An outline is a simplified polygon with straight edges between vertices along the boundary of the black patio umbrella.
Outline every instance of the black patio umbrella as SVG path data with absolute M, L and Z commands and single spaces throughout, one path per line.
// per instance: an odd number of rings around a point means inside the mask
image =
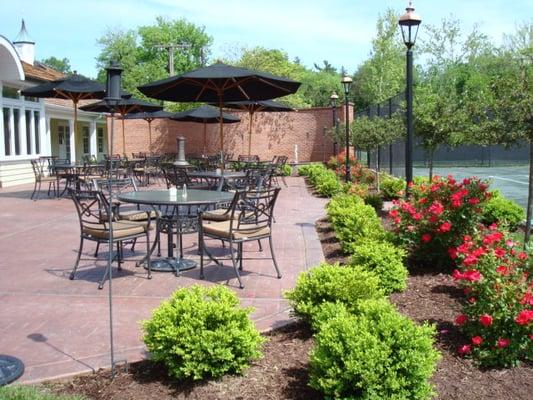
M 251 155 L 252 129 L 253 121 L 253 116 L 255 112 L 263 111 L 264 112 L 289 112 L 295 110 L 291 107 L 282 103 L 271 100 L 262 100 L 260 101 L 249 101 L 229 102 L 224 105 L 226 108 L 239 109 L 248 111 L 249 115 L 249 132 L 248 155 Z
M 152 139 L 151 122 L 155 119 L 160 119 L 169 118 L 178 114 L 165 111 L 154 111 L 152 112 L 137 112 L 128 114 L 123 117 L 123 119 L 143 119 L 148 122 L 149 130 L 149 149 L 151 149 Z
M 222 109 L 225 102 L 248 100 L 265 100 L 280 97 L 294 93 L 298 90 L 300 83 L 286 78 L 275 76 L 271 74 L 228 65 L 221 63 L 217 63 L 210 66 L 201 68 L 178 76 L 174 76 L 138 87 L 143 94 L 153 98 L 178 102 L 201 102 L 214 103 L 219 106 L 219 113 L 222 117 Z M 220 130 L 220 150 L 223 151 L 223 121 L 221 117 L 219 122 Z
M 100 99 L 104 97 L 106 92 L 105 86 L 98 82 L 91 80 L 79 75 L 75 74 L 61 79 L 48 82 L 26 89 L 21 92 L 23 96 L 43 98 L 58 98 L 72 101 L 74 108 L 74 130 L 76 129 L 77 117 L 77 105 L 80 100 L 89 99 Z
M 219 123 L 221 117 L 219 109 L 208 105 L 204 105 L 196 108 L 191 109 L 178 113 L 171 117 L 172 120 L 204 123 L 203 144 L 203 153 L 206 154 L 207 140 L 207 124 Z M 222 115 L 222 123 L 235 123 L 240 122 L 240 118 L 231 114 L 223 112 Z
M 122 126 L 123 154 L 126 154 L 124 121 L 124 116 L 129 113 L 158 111 L 162 110 L 162 106 L 134 98 L 122 98 L 114 107 L 114 112 L 119 114 L 122 118 Z M 110 112 L 109 106 L 106 101 L 101 101 L 95 103 L 80 107 L 81 110 L 95 112 Z

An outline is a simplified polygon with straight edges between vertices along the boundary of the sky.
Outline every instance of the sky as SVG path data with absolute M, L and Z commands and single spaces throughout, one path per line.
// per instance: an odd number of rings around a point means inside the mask
M 154 24 L 156 16 L 160 15 L 172 19 L 183 18 L 205 28 L 207 33 L 213 37 L 211 60 L 227 56 L 235 48 L 259 46 L 285 50 L 291 59 L 298 57 L 303 64 L 310 67 L 325 60 L 337 67 L 344 66 L 351 73 L 368 57 L 377 18 L 389 7 L 403 13 L 408 0 L 174 0 L 0 0 L 0 34 L 13 41 L 19 31 L 21 19 L 25 19 L 28 32 L 36 44 L 36 59 L 42 59 L 52 56 L 69 59 L 73 69 L 87 76 L 96 77 L 96 58 L 100 51 L 97 41 L 109 29 L 134 29 L 140 26 Z M 475 24 L 497 44 L 501 42 L 502 34 L 514 32 L 517 23 L 533 17 L 533 0 L 419 0 L 412 3 L 422 18 L 421 37 L 424 24 L 439 24 L 442 18 L 453 15 L 461 20 L 464 31 L 470 31 Z

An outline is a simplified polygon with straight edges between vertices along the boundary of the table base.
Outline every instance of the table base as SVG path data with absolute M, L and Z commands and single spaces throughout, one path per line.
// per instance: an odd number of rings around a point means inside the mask
M 197 266 L 197 262 L 189 259 L 180 259 L 172 258 L 166 257 L 168 258 L 162 258 L 151 260 L 151 271 L 164 272 L 179 272 L 189 270 L 194 268 Z M 148 269 L 146 262 L 143 268 Z

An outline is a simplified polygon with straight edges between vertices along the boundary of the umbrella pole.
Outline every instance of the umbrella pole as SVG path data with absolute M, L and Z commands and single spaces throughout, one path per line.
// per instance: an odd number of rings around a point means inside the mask
M 77 101 L 78 100 L 74 101 L 74 119 L 73 130 L 72 134 L 74 139 L 74 143 L 76 143 L 76 139 L 75 135 L 77 122 Z M 72 156 L 72 150 L 76 151 L 74 150 L 76 149 L 71 149 L 71 153 L 70 153 Z M 77 160 L 73 160 L 74 162 Z M 70 147 L 70 142 L 69 145 Z M 71 161 L 70 159 L 69 161 Z M 70 141 L 70 138 L 69 139 Z
M 148 121 L 149 129 L 149 149 L 148 147 L 149 152 L 151 152 L 152 140 L 151 121 L 152 122 L 151 120 Z
M 224 138 L 223 127 L 223 115 L 222 110 L 223 104 L 221 100 L 219 103 L 219 121 L 220 141 L 221 162 L 222 164 L 224 163 L 223 154 L 224 150 L 223 143 Z
M 126 156 L 125 136 L 125 130 L 124 115 L 122 115 L 122 136 L 123 144 L 122 148 L 123 152 L 123 155 Z
M 248 156 L 252 155 L 251 154 L 251 150 L 252 132 L 252 128 L 253 114 L 254 116 L 253 112 L 250 112 L 249 130 L 249 135 L 248 152 Z
M 203 152 L 204 156 L 206 154 L 207 142 L 207 133 L 206 128 L 207 130 L 207 124 L 205 120 L 204 119 L 204 124 L 203 141 Z

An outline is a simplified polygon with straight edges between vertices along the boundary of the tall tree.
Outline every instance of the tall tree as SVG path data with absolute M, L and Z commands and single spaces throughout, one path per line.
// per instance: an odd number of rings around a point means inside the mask
M 385 13 L 379 17 L 376 26 L 376 35 L 372 41 L 372 48 L 369 59 L 362 64 L 354 76 L 357 90 L 356 97 L 356 102 L 363 104 L 377 104 L 395 95 L 399 92 L 403 90 L 405 83 L 404 48 L 398 27 L 398 14 L 391 9 L 387 9 Z
M 203 59 L 209 55 L 212 38 L 206 34 L 205 29 L 197 26 L 183 19 L 173 20 L 157 17 L 154 25 L 140 27 L 136 30 L 121 31 L 117 30 L 110 30 L 102 37 L 97 42 L 103 48 L 97 58 L 97 65 L 100 70 L 99 79 L 103 81 L 105 77 L 105 68 L 111 60 L 118 60 L 124 68 L 123 79 L 123 88 L 138 97 L 145 98 L 137 89 L 137 86 L 159 79 L 168 77 L 169 57 L 170 53 L 166 48 L 174 46 L 174 74 L 180 74 L 201 66 Z M 168 103 L 169 109 L 178 110 L 188 106 L 183 104 Z

